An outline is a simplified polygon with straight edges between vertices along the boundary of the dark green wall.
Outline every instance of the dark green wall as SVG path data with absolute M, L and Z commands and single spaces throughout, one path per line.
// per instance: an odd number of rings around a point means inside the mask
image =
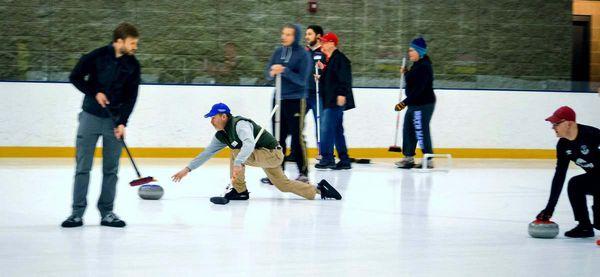
M 143 65 L 144 82 L 187 83 L 263 84 L 262 70 L 278 41 L 280 25 L 287 22 L 299 22 L 305 25 L 316 23 L 339 34 L 342 48 L 352 61 L 356 86 L 397 86 L 400 60 L 411 38 L 422 34 L 428 41 L 436 75 L 436 87 L 568 89 L 571 59 L 571 1 L 563 0 L 544 1 L 486 0 L 446 1 L 420 0 L 375 1 L 341 0 L 319 1 L 319 12 L 314 15 L 308 14 L 306 0 L 282 1 L 180 0 L 164 1 L 42 1 L 23 0 L 0 2 L 1 31 L 0 36 L 0 80 L 65 80 L 80 55 L 110 42 L 112 29 L 121 21 L 128 21 L 137 25 L 142 35 L 138 57 Z

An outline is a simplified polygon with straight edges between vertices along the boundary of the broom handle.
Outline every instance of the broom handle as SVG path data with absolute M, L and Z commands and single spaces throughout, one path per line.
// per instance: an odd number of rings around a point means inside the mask
M 264 132 L 264 127 L 261 127 L 260 131 L 259 132 L 255 138 L 254 140 L 256 144 L 258 141 L 258 140 Z M 279 105 L 275 105 L 275 106 L 271 112 L 269 118 L 270 120 L 276 112 L 277 110 L 278 112 Z
M 319 78 L 315 78 L 316 88 L 316 106 L 315 108 L 317 121 L 316 119 L 317 139 L 318 156 L 319 155 L 321 154 L 320 149 L 320 105 L 319 82 Z M 315 63 L 315 73 L 317 76 L 319 71 L 318 64 L 319 63 Z
M 276 86 L 275 97 L 275 106 L 280 106 L 281 104 L 281 95 L 282 91 L 281 74 L 277 74 L 276 79 L 275 88 Z M 280 139 L 280 128 L 281 114 L 279 109 L 276 110 L 276 111 L 274 123 L 274 136 L 279 143 Z
M 399 127 L 400 117 L 400 112 L 402 111 L 398 111 L 397 114 L 395 130 L 394 146 L 397 146 L 398 144 Z M 402 101 L 403 93 L 404 74 L 405 73 L 401 72 L 400 86 L 399 95 L 399 102 Z M 406 64 L 406 57 L 403 57 L 402 64 L 402 68 L 405 68 Z
M 138 178 L 142 178 L 140 173 L 135 162 L 134 161 L 128 147 L 127 146 L 124 140 L 124 138 L 123 136 L 120 140 L 122 144 L 125 149 L 128 156 L 133 166 L 138 177 Z M 105 107 L 105 111 L 106 111 L 113 122 L 114 123 L 112 124 L 116 126 L 116 122 L 114 121 L 113 116 L 108 107 Z

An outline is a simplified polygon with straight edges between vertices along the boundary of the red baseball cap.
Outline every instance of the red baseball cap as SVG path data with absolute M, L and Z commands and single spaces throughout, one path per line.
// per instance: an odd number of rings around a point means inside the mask
M 330 32 L 322 36 L 320 39 L 321 42 L 334 42 L 334 46 L 335 44 L 337 46 L 339 42 L 338 36 L 334 33 Z
M 563 106 L 558 109 L 549 117 L 545 120 L 554 124 L 558 123 L 562 121 L 576 121 L 576 115 L 574 110 L 567 106 Z

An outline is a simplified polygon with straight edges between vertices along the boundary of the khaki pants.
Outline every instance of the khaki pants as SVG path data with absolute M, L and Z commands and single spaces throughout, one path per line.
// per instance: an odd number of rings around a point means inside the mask
M 281 167 L 284 159 L 284 155 L 281 149 L 272 149 L 261 148 L 259 149 L 255 149 L 246 161 L 244 165 L 262 168 L 273 185 L 282 192 L 290 192 L 307 199 L 312 200 L 314 199 L 317 192 L 315 186 L 302 182 L 288 179 Z M 237 177 L 232 186 L 239 192 L 242 192 L 247 190 L 245 179 L 244 168 Z M 231 153 L 230 168 L 230 177 L 232 171 L 233 163 L 239 152 L 239 149 L 232 149 Z

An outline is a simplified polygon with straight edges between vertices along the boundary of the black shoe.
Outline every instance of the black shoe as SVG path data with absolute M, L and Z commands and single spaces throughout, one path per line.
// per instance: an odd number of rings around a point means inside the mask
M 292 155 L 288 156 L 285 156 L 284 161 L 287 162 L 295 162 L 296 160 L 297 159 L 293 156 Z
M 341 200 L 342 198 L 341 194 L 332 186 L 325 180 L 321 180 L 317 186 L 317 188 L 320 192 L 321 196 L 322 199 L 326 199 L 331 198 L 338 200 Z
M 230 191 L 224 195 L 225 198 L 229 200 L 248 200 L 249 198 L 249 194 L 248 190 L 245 191 L 240 193 L 234 188 L 232 188 L 231 191 Z
M 427 169 L 434 169 L 434 167 L 433 162 L 428 162 L 426 168 Z M 423 169 L 423 164 L 415 164 L 414 163 L 413 168 L 418 169 Z
M 426 169 L 432 169 L 434 168 L 434 164 L 432 158 L 428 158 L 427 160 L 427 164 Z M 421 169 L 423 168 L 423 164 L 421 163 L 417 164 L 416 162 L 413 167 L 414 168 Z M 423 163 L 423 160 L 422 161 Z
M 329 163 L 325 163 L 321 160 L 319 163 L 315 164 L 315 168 L 318 169 L 334 169 L 336 166 L 337 165 L 333 162 Z
M 101 225 L 104 226 L 121 228 L 126 226 L 126 225 L 125 221 L 121 220 L 117 215 L 111 212 L 110 212 L 103 217 L 101 221 Z
M 273 185 L 269 178 L 265 177 L 263 178 L 261 178 L 260 181 L 261 183 L 266 184 Z
M 594 232 L 591 224 L 587 225 L 580 224 L 576 226 L 576 227 L 569 231 L 565 232 L 565 236 L 567 237 L 576 238 L 581 238 L 594 237 Z
M 83 225 L 83 221 L 81 217 L 74 215 L 70 215 L 66 220 L 62 222 L 61 226 L 65 228 L 68 228 L 79 227 Z
M 352 168 L 351 163 L 349 162 L 340 162 L 342 161 L 338 162 L 334 168 L 331 169 L 335 170 L 347 170 Z

